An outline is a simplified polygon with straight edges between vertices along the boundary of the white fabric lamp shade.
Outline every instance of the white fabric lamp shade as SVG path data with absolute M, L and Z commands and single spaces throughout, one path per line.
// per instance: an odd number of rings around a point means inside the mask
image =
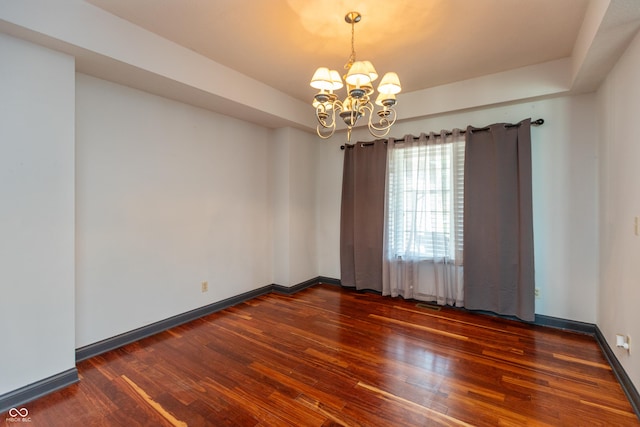
M 323 90 L 332 90 L 334 85 L 332 79 L 330 70 L 326 67 L 319 67 L 315 72 L 310 82 L 310 86 L 316 89 Z
M 337 90 L 341 89 L 344 85 L 343 84 L 342 79 L 338 71 L 336 70 L 331 70 L 330 73 L 332 84 L 332 88 L 333 90 Z
M 374 66 L 373 65 L 370 61 L 362 61 L 365 65 L 367 71 L 369 75 L 370 81 L 371 82 L 375 81 L 378 77 L 377 71 L 376 71 Z
M 349 70 L 345 79 L 347 83 L 353 86 L 359 87 L 367 84 L 371 82 L 370 74 L 371 70 L 364 61 L 357 61 L 352 64 Z
M 395 95 L 401 91 L 401 87 L 398 75 L 394 72 L 387 72 L 383 77 L 378 87 L 378 91 L 383 94 L 390 94 Z

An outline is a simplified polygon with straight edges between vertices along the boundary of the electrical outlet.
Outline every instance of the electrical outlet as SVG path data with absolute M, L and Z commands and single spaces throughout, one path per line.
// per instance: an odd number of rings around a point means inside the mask
M 627 336 L 620 334 L 616 334 L 616 347 L 624 349 L 628 351 L 629 353 L 630 349 L 630 340 L 629 336 Z
M 208 291 L 208 283 L 207 281 L 203 281 L 202 283 L 201 281 L 201 292 L 203 292 L 203 293 Z
M 539 288 L 535 288 L 535 297 L 538 298 L 540 297 L 540 293 L 541 293 Z
M 631 350 L 630 348 L 631 344 L 630 342 L 631 340 L 629 336 L 628 335 L 624 337 L 624 341 L 625 345 L 623 347 L 629 354 Z

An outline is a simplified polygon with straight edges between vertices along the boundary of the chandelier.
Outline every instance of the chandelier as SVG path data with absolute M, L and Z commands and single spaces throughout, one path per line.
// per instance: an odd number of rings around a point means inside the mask
M 371 134 L 376 137 L 382 137 L 388 134 L 391 127 L 396 122 L 396 112 L 393 108 L 397 101 L 395 95 L 401 91 L 401 87 L 398 76 L 395 72 L 389 72 L 384 75 L 378 86 L 378 94 L 374 103 L 381 108 L 375 113 L 378 119 L 374 119 L 374 106 L 371 101 L 374 91 L 372 83 L 378 78 L 378 74 L 370 61 L 357 61 L 354 46 L 354 25 L 362 20 L 359 12 L 349 12 L 345 17 L 345 21 L 351 25 L 351 55 L 344 67 L 347 72 L 344 78 L 347 88 L 347 97 L 341 101 L 334 92 L 341 89 L 344 85 L 339 73 L 326 67 L 319 67 L 315 72 L 309 85 L 319 91 L 315 96 L 312 104 L 315 108 L 316 117 L 318 122 L 317 133 L 321 138 L 329 138 L 334 134 L 336 127 L 336 113 L 341 117 L 347 126 L 347 140 L 350 141 L 352 129 L 360 118 L 368 115 L 368 127 Z

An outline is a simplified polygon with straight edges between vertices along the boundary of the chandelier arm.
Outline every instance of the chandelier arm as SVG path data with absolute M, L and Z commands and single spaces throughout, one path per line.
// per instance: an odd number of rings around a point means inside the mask
M 390 130 L 390 126 L 382 129 L 375 128 L 374 126 L 369 125 L 369 130 L 370 134 L 377 138 L 381 138 L 389 134 Z
M 317 134 L 320 138 L 326 139 L 330 138 L 334 133 L 336 129 L 336 124 L 335 115 L 337 110 L 338 112 L 342 110 L 342 103 L 339 101 L 334 101 L 331 105 L 331 112 L 327 114 L 327 107 L 324 105 L 319 105 L 316 109 L 316 116 L 318 123 L 316 128 Z M 329 122 L 326 118 L 330 118 Z
M 329 132 L 323 133 L 322 129 L 328 129 L 327 127 L 322 127 L 319 123 L 316 128 L 317 134 L 320 138 L 325 139 L 327 139 L 331 137 L 334 133 L 336 128 L 335 126 L 335 122 L 334 121 L 334 126 L 330 128 L 331 129 Z
M 367 110 L 369 114 L 369 120 L 370 120 L 373 113 L 373 106 L 371 102 L 370 102 L 367 97 L 366 102 L 359 103 L 358 108 L 363 115 L 366 115 Z
M 335 109 L 331 108 L 331 112 L 327 114 L 327 109 L 324 105 L 319 105 L 316 109 L 316 117 L 318 124 L 324 128 L 335 128 L 336 123 L 335 122 Z M 327 122 L 328 117 L 331 119 Z
M 397 117 L 396 112 L 393 108 L 389 108 L 386 110 L 380 110 L 388 112 L 388 115 L 380 116 L 380 120 L 377 124 L 372 121 L 373 117 L 373 111 L 369 118 L 368 125 L 369 131 L 373 136 L 378 137 L 382 137 L 387 135 L 395 122 Z
M 373 123 L 371 124 L 373 128 L 381 130 L 384 129 L 390 128 L 395 123 L 397 115 L 396 116 L 396 111 L 393 109 L 387 109 L 388 115 L 384 117 L 381 117 L 377 125 Z

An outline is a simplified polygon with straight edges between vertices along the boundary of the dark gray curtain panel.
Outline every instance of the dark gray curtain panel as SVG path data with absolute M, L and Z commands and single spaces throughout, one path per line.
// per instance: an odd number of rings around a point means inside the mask
M 341 261 L 341 282 L 343 286 L 354 287 L 359 290 L 366 289 L 382 291 L 382 271 L 384 220 L 385 186 L 387 147 L 385 141 L 379 140 L 372 143 L 358 143 L 345 149 L 344 158 L 341 216 L 340 257 Z
M 465 307 L 469 309 L 484 310 L 504 315 L 513 315 L 523 320 L 534 321 L 535 297 L 532 210 L 530 118 L 514 126 L 503 124 L 490 125 L 486 131 L 469 127 L 466 132 L 464 218 L 464 283 Z

